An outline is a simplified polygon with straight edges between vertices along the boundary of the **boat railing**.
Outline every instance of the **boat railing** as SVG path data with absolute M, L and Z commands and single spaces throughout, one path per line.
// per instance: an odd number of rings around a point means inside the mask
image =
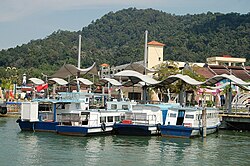
M 59 99 L 68 100 L 76 100 L 83 99 L 87 97 L 88 93 L 80 92 L 60 92 L 58 93 L 58 97 Z
M 134 124 L 156 124 L 156 116 L 154 115 L 146 115 L 146 113 L 126 113 L 125 119 L 127 120 L 131 120 L 133 123 Z

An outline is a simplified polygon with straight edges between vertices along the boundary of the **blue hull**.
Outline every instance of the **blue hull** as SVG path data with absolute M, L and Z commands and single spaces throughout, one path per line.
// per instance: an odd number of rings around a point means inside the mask
M 179 125 L 162 125 L 161 127 L 160 125 L 161 135 L 163 136 L 172 137 L 176 137 L 189 138 L 197 136 L 201 136 L 203 131 L 202 132 L 202 128 L 194 127 L 187 127 Z M 218 129 L 219 123 L 218 125 L 209 127 L 207 127 L 207 134 L 210 134 L 215 132 L 219 130 Z
M 40 121 L 36 122 L 32 122 L 26 121 L 17 120 L 17 124 L 18 123 L 21 130 L 24 131 L 37 131 L 52 132 L 56 132 L 56 126 L 60 123 L 56 122 L 41 122 L 43 121 L 39 122 Z
M 168 125 L 163 125 L 161 126 L 160 127 L 161 135 L 164 136 L 173 137 L 177 137 L 190 138 L 192 133 L 192 131 L 193 129 L 189 127 L 182 126 Z
M 109 131 L 102 130 L 101 127 L 91 127 L 75 126 L 69 126 L 57 125 L 56 128 L 57 133 L 60 134 L 64 135 L 79 136 L 85 136 L 96 135 L 100 135 L 111 134 L 112 131 L 111 130 Z M 92 129 L 97 130 L 94 132 L 90 130 L 94 130 Z M 109 127 L 113 127 L 111 126 L 106 126 Z
M 151 136 L 152 134 L 150 130 L 149 129 L 150 126 L 146 125 L 138 125 L 128 124 L 124 124 L 116 123 L 115 125 L 114 123 L 113 130 L 114 134 L 121 135 L 138 136 Z M 153 134 L 156 135 L 158 134 Z
M 84 127 L 76 126 L 64 126 L 58 125 L 57 127 L 56 125 L 56 130 L 58 134 L 67 135 L 83 136 L 86 136 L 88 132 L 88 128 Z

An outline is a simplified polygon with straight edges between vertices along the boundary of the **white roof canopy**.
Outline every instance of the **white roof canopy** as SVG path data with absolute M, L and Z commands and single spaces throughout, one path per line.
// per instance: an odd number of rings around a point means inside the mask
M 68 84 L 68 82 L 60 78 L 52 78 L 47 81 L 51 82 L 56 83 L 60 85 L 64 85 Z
M 122 86 L 122 84 L 116 80 L 114 79 L 108 78 L 104 78 L 100 80 L 106 83 L 109 82 L 111 84 L 115 86 Z
M 29 80 L 35 84 L 38 85 L 44 84 L 44 81 L 38 78 L 30 78 L 27 80 Z
M 135 71 L 129 70 L 125 70 L 113 75 L 116 77 L 128 77 L 134 85 L 142 81 L 150 85 L 162 85 L 162 86 L 171 84 L 178 80 L 181 80 L 186 83 L 192 85 L 196 86 L 201 85 L 209 86 L 213 86 L 217 83 L 225 79 L 227 79 L 231 81 L 234 84 L 245 90 L 249 90 L 248 86 L 247 88 L 246 86 L 250 85 L 250 83 L 244 81 L 239 78 L 238 78 L 233 75 L 221 74 L 223 75 L 217 75 L 203 82 L 198 81 L 192 78 L 187 75 L 178 74 L 169 76 L 169 77 L 162 81 L 157 81 L 150 77 L 146 75 L 144 75 Z
M 164 80 L 157 84 L 166 85 L 164 84 L 169 84 L 173 83 L 178 80 L 181 80 L 187 83 L 187 84 L 194 85 L 200 85 L 204 83 L 202 82 L 200 82 L 188 76 L 189 75 L 175 74 L 177 75 L 172 75 L 168 77 L 168 78 Z
M 249 90 L 250 89 L 245 86 L 250 85 L 250 83 L 244 81 L 239 78 L 238 78 L 233 75 L 229 75 L 225 74 L 219 75 L 214 76 L 203 82 L 200 82 L 186 75 L 178 74 L 176 75 L 174 75 L 170 76 L 166 79 L 158 83 L 158 85 L 161 85 L 170 84 L 178 80 L 181 80 L 187 83 L 187 84 L 194 85 L 198 85 L 213 86 L 217 83 L 225 79 L 231 80 L 233 84 L 234 84 L 245 90 Z
M 120 72 L 119 72 L 114 75 L 116 77 L 127 77 L 131 80 L 133 84 L 136 84 L 140 82 L 141 81 L 145 82 L 146 83 L 151 85 L 159 83 L 159 82 L 147 75 L 144 75 L 138 72 L 131 70 L 124 70 Z
M 85 85 L 93 85 L 93 81 L 92 83 L 90 80 L 82 78 L 77 78 L 73 80 L 77 81 L 78 80 L 80 82 Z

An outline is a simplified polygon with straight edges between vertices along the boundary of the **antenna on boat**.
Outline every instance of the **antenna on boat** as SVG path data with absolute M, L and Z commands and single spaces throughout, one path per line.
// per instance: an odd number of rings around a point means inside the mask
M 81 35 L 79 35 L 79 42 L 78 55 L 78 69 L 80 69 L 80 62 L 81 58 L 80 60 L 81 52 Z M 78 80 L 77 81 L 77 92 L 80 92 L 80 84 Z M 80 76 L 80 71 L 78 71 L 77 74 L 77 78 L 81 77 Z

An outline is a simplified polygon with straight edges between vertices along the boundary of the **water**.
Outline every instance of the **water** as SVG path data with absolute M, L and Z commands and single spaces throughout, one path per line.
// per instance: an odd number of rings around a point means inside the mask
M 250 132 L 222 131 L 221 129 L 218 134 L 209 135 L 206 139 L 199 138 L 189 139 L 173 139 L 158 137 L 138 137 L 116 136 L 77 137 L 57 135 L 53 133 L 29 132 L 20 132 L 19 126 L 16 123 L 16 118 L 6 118 L 0 117 L 0 164 L 2 166 L 13 166 L 18 165 L 23 166 L 32 165 L 59 166 L 76 165 L 80 166 L 84 165 L 89 166 L 99 165 L 106 166 L 128 166 L 132 165 L 141 166 L 182 165 L 212 165 L 229 165 L 236 166 L 250 165 Z

